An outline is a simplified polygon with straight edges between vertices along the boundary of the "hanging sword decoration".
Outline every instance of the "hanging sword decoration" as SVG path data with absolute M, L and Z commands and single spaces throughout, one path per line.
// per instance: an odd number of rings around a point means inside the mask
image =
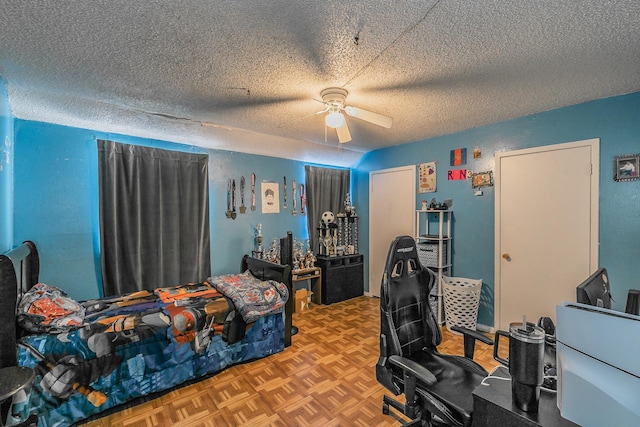
M 297 187 L 296 182 L 294 179 L 292 182 L 292 190 L 293 206 L 292 215 L 297 215 L 296 205 L 297 203 Z
M 305 215 L 306 193 L 305 195 L 305 186 L 304 184 L 300 184 L 300 192 L 301 206 L 301 210 L 300 208 L 301 215 Z
M 231 218 L 232 213 L 231 208 L 231 179 L 228 179 L 227 196 L 227 210 L 225 213 L 225 214 L 227 218 Z
M 256 209 L 256 200 L 255 189 L 256 177 L 255 173 L 252 173 L 251 176 L 251 211 L 255 211 Z
M 231 217 L 234 221 L 235 220 L 237 215 L 236 210 L 236 186 L 235 179 L 233 179 L 232 182 L 232 194 L 231 192 L 232 208 Z
M 287 209 L 287 205 L 286 196 L 287 198 L 286 191 L 286 176 L 284 176 L 284 181 L 283 191 L 284 199 L 283 208 L 286 209 Z
M 244 176 L 242 176 L 240 182 L 240 191 L 241 205 L 239 209 L 239 210 L 241 214 L 245 214 L 246 212 L 246 208 L 244 200 L 245 188 L 245 180 Z

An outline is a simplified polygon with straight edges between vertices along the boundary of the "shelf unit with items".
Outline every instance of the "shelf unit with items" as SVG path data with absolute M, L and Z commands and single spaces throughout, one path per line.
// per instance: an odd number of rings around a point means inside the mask
M 415 237 L 418 256 L 422 265 L 429 268 L 435 272 L 437 277 L 436 290 L 436 294 L 431 296 L 431 306 L 436 315 L 437 321 L 441 326 L 444 322 L 442 279 L 443 275 L 451 276 L 452 263 L 451 254 L 451 244 L 452 236 L 451 232 L 452 210 L 437 210 L 429 209 L 427 210 L 416 210 L 416 222 L 415 227 L 416 233 Z

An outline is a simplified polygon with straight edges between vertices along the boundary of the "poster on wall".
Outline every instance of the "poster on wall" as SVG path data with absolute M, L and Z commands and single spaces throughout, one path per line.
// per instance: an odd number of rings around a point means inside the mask
M 457 170 L 449 170 L 447 174 L 447 178 L 449 181 L 454 180 L 467 180 L 468 178 L 466 169 L 459 169 Z
M 263 181 L 261 184 L 261 189 L 262 213 L 279 213 L 279 184 L 275 182 Z
M 459 148 L 450 151 L 450 166 L 458 166 L 465 165 L 466 163 L 466 148 Z
M 430 163 L 419 164 L 419 174 L 418 193 L 427 193 L 436 191 L 436 162 L 428 162 Z

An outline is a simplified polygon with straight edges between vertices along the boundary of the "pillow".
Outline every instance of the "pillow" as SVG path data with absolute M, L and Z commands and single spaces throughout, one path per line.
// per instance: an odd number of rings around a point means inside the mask
M 23 295 L 19 303 L 17 310 L 17 315 L 18 323 L 21 327 L 30 332 L 41 333 L 57 333 L 67 331 L 83 324 L 85 310 L 83 306 L 74 300 L 68 297 L 66 293 L 58 288 L 42 283 L 38 283 Z
M 249 271 L 241 274 L 229 274 L 220 276 L 210 277 L 208 280 L 214 287 L 224 295 L 232 300 L 236 308 L 240 313 L 246 323 L 251 323 L 266 315 L 281 312 L 289 296 L 287 287 L 282 283 L 272 280 L 263 281 L 254 277 Z

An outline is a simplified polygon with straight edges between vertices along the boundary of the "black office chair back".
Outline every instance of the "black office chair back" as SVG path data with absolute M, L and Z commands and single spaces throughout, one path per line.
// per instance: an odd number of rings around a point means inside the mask
M 422 266 L 418 258 L 415 240 L 409 236 L 400 236 L 394 240 L 390 248 L 385 265 L 380 293 L 381 303 L 381 334 L 387 337 L 386 348 L 387 355 L 399 355 L 408 357 L 426 347 L 434 349 L 440 344 L 442 337 L 434 314 L 429 303 L 429 295 L 436 283 L 435 274 L 427 268 Z

